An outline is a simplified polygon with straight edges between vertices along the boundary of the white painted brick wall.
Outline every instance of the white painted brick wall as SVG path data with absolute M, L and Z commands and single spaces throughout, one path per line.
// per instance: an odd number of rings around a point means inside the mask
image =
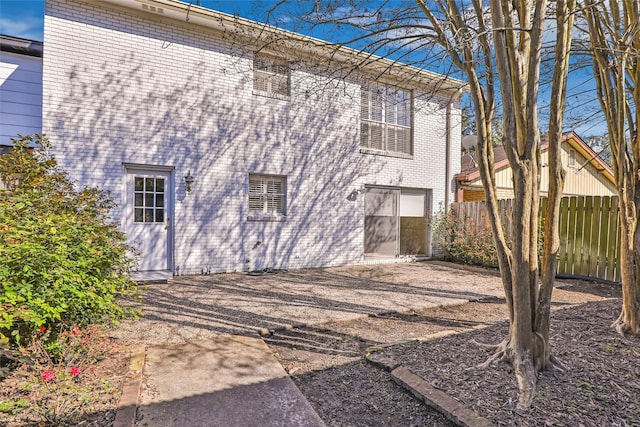
M 179 274 L 249 270 L 267 267 L 286 268 L 329 266 L 360 262 L 363 258 L 364 197 L 361 193 L 353 202 L 346 197 L 354 190 L 368 184 L 433 189 L 433 212 L 440 208 L 444 200 L 445 178 L 445 108 L 448 98 L 425 99 L 416 93 L 413 160 L 359 153 L 359 86 L 349 82 L 339 97 L 325 96 L 323 102 L 304 95 L 302 88 L 310 76 L 299 70 L 292 72 L 292 99 L 280 100 L 252 94 L 251 53 L 238 54 L 205 29 L 174 21 L 147 18 L 142 12 L 133 12 L 77 2 L 53 0 L 46 3 L 45 31 L 43 131 L 49 135 L 59 162 L 81 185 L 97 185 L 110 191 L 117 202 L 124 201 L 124 162 L 173 167 L 175 183 L 174 242 L 174 273 Z M 287 217 L 285 222 L 248 222 L 248 173 L 287 175 Z M 454 131 L 451 157 L 459 163 L 459 124 Z M 186 195 L 183 179 L 189 169 L 195 179 L 192 192 Z M 121 220 L 121 207 L 113 212 L 114 219 Z M 452 175 L 460 169 L 454 162 Z

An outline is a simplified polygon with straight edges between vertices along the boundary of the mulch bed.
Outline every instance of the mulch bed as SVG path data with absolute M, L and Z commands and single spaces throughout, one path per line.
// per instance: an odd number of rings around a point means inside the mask
M 616 300 L 589 303 L 556 311 L 552 314 L 551 337 L 552 353 L 570 368 L 566 373 L 554 370 L 541 373 L 538 380 L 536 397 L 532 409 L 523 413 L 516 411 L 517 389 L 510 364 L 498 362 L 483 370 L 476 367 L 492 355 L 488 350 L 471 343 L 471 339 L 485 343 L 499 343 L 506 334 L 509 325 L 505 322 L 480 330 L 447 337 L 431 341 L 394 346 L 384 350 L 384 355 L 394 359 L 438 388 L 471 407 L 480 415 L 489 419 L 498 426 L 640 426 L 640 337 L 620 337 L 609 326 L 619 313 L 622 301 Z

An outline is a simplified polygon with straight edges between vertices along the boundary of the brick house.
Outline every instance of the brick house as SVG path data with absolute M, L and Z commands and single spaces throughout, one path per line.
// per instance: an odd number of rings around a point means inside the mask
M 81 185 L 96 185 L 108 190 L 119 204 L 112 214 L 140 251 L 140 270 L 149 277 L 280 268 L 299 268 L 388 261 L 432 255 L 429 218 L 454 198 L 453 177 L 460 167 L 460 96 L 465 83 L 444 76 L 342 48 L 328 47 L 318 40 L 174 0 L 46 0 L 43 72 L 43 131 L 50 137 L 58 163 Z

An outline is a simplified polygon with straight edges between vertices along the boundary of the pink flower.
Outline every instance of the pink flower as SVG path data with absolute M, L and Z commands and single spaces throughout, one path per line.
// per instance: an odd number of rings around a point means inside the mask
M 95 366 L 94 365 L 90 365 L 88 368 L 89 371 L 93 371 L 95 368 Z
M 74 336 L 79 334 L 80 332 L 80 328 L 77 326 L 75 326 L 72 331 L 72 332 Z
M 77 367 L 72 367 L 70 368 L 70 372 L 73 378 L 81 374 L 81 369 Z
M 45 370 L 41 375 L 41 379 L 44 381 L 50 381 L 54 379 L 55 377 L 55 372 L 51 370 Z

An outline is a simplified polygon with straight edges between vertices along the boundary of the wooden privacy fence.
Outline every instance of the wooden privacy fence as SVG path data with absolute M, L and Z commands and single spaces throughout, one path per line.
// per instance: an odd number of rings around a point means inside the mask
M 591 278 L 614 282 L 620 282 L 619 262 L 620 232 L 617 196 L 572 196 L 561 199 L 559 228 L 560 246 L 558 257 L 557 276 L 565 276 Z M 462 202 L 452 204 L 452 212 L 458 220 L 465 223 L 465 228 L 479 231 L 489 226 L 485 202 Z M 499 200 L 499 212 L 508 236 L 512 226 L 513 200 Z M 540 205 L 540 233 L 541 239 L 547 202 L 547 198 L 542 198 Z

